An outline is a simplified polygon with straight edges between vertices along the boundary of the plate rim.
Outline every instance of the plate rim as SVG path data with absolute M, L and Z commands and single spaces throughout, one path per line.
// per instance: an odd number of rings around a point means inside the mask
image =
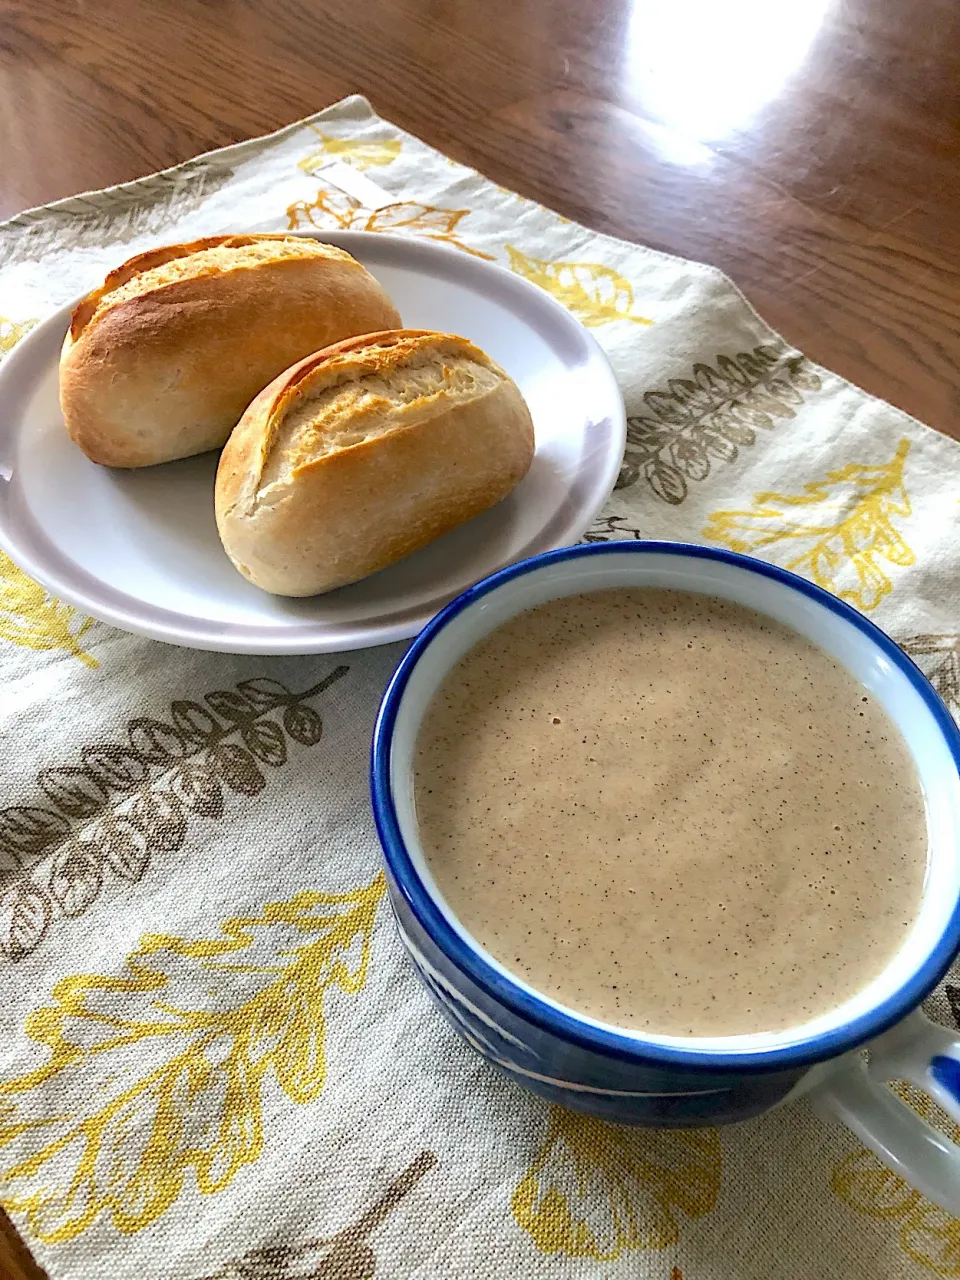
M 87 616 L 120 630 L 184 648 L 227 653 L 286 656 L 344 652 L 380 646 L 413 637 L 452 599 L 466 588 L 462 585 L 406 610 L 394 609 L 401 619 L 391 624 L 378 623 L 376 617 L 331 627 L 315 621 L 299 622 L 274 630 L 248 623 L 220 623 L 134 598 L 75 564 L 67 577 L 55 562 L 66 557 L 29 510 L 17 482 L 8 451 L 18 438 L 24 402 L 37 381 L 28 375 L 37 350 L 61 326 L 65 333 L 70 315 L 84 294 L 54 311 L 25 335 L 0 365 L 0 405 L 6 400 L 11 409 L 0 412 L 0 548 L 48 592 Z M 526 302 L 533 313 L 552 316 L 552 331 L 566 337 L 605 378 L 603 413 L 597 421 L 609 426 L 615 441 L 599 474 L 595 500 L 581 508 L 545 546 L 526 550 L 490 566 L 483 578 L 523 558 L 577 542 L 606 503 L 616 484 L 626 445 L 626 412 L 623 396 L 606 352 L 576 317 L 546 291 L 498 263 L 476 257 L 424 237 L 334 229 L 289 232 L 341 247 L 361 259 L 365 247 L 388 257 L 396 250 L 407 268 L 419 271 L 423 262 L 448 262 L 468 289 L 476 278 L 498 277 L 503 291 Z M 18 504 L 17 524 L 28 527 L 29 538 L 22 541 L 11 527 L 11 507 Z M 448 280 L 451 272 L 430 272 Z

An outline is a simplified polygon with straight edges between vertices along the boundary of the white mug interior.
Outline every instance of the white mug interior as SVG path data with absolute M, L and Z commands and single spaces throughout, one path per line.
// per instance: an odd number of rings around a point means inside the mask
M 543 1003 L 586 1025 L 641 1043 L 718 1055 L 773 1051 L 825 1036 L 861 1018 L 891 999 L 923 967 L 944 935 L 960 896 L 960 780 L 957 764 L 929 706 L 906 673 L 872 637 L 826 603 L 796 588 L 787 578 L 767 576 L 735 561 L 674 552 L 604 548 L 605 554 L 546 560 L 505 580 L 460 608 L 434 635 L 411 672 L 396 715 L 390 760 L 390 782 L 400 831 L 415 870 L 449 925 L 485 964 Z M 425 709 L 448 672 L 475 643 L 518 613 L 562 596 L 623 586 L 651 586 L 681 589 L 738 602 L 792 627 L 846 667 L 881 705 L 899 730 L 911 754 L 925 798 L 928 833 L 928 861 L 920 909 L 906 939 L 881 973 L 849 1000 L 814 1019 L 785 1029 L 727 1036 L 673 1036 L 642 1033 L 598 1021 L 545 996 L 497 961 L 465 930 L 445 900 L 430 871 L 420 843 L 414 803 L 413 752 Z

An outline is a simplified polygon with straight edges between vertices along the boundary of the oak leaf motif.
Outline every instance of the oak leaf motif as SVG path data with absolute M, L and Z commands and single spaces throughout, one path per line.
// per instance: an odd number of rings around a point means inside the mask
M 904 482 L 904 468 L 911 441 L 903 438 L 888 464 L 851 463 L 828 472 L 825 480 L 807 483 L 798 495 L 770 491 L 755 494 L 751 508 L 713 512 L 702 535 L 737 552 L 765 556 L 774 547 L 785 566 L 866 612 L 874 609 L 895 587 L 882 562 L 904 567 L 914 564 L 915 554 L 894 525 L 895 518 L 911 515 L 911 504 Z
M 213 1195 L 229 1185 L 239 1169 L 259 1158 L 265 1139 L 261 1097 L 265 1079 L 270 1075 L 293 1103 L 315 1100 L 326 1084 L 326 1006 L 332 993 L 356 994 L 366 982 L 374 921 L 385 886 L 382 872 L 367 886 L 341 894 L 305 890 L 284 901 L 270 902 L 258 914 L 229 918 L 214 937 L 193 939 L 166 934 L 145 934 L 119 974 L 80 974 L 62 979 L 54 986 L 52 1003 L 27 1016 L 26 1035 L 47 1050 L 46 1061 L 17 1078 L 0 1083 L 0 1204 L 25 1215 L 28 1231 L 48 1244 L 76 1238 L 105 1212 L 119 1231 L 133 1234 L 156 1220 L 178 1199 L 190 1169 L 200 1192 Z M 45 1086 L 57 1078 L 56 1104 Z

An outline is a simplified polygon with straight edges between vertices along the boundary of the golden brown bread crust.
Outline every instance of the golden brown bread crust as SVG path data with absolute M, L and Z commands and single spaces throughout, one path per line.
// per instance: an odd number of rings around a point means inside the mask
M 533 422 L 517 386 L 493 361 L 465 338 L 424 331 L 404 330 L 352 338 L 308 357 L 276 379 L 250 405 L 221 454 L 215 492 L 217 525 L 224 547 L 237 569 L 254 584 L 280 595 L 308 596 L 354 582 L 398 560 L 503 499 L 527 473 L 534 451 Z
M 348 253 L 308 238 L 282 234 L 216 237 L 150 251 L 123 264 L 76 307 L 59 363 L 61 404 L 68 433 L 93 461 L 116 467 L 146 466 L 220 447 L 254 395 L 289 365 L 345 336 L 400 326 L 400 316 L 379 283 Z

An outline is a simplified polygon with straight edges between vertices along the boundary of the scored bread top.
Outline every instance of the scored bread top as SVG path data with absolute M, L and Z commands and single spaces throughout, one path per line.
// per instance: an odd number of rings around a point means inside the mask
M 102 286 L 88 294 L 75 309 L 71 320 L 70 339 L 76 341 L 84 329 L 102 319 L 106 313 L 126 300 L 183 280 L 257 267 L 266 262 L 286 260 L 325 259 L 361 266 L 350 254 L 334 246 L 306 237 L 275 233 L 211 237 L 147 251 L 130 259 L 108 275 Z
M 428 331 L 399 330 L 350 338 L 306 359 L 274 384 L 261 439 L 259 466 L 254 467 L 255 506 L 269 505 L 273 497 L 280 498 L 297 477 L 332 454 L 366 444 L 382 436 L 420 424 L 437 414 L 490 393 L 507 377 L 483 351 L 462 337 Z
M 517 385 L 487 355 L 461 336 L 417 330 L 392 330 L 353 337 L 312 354 L 280 375 L 254 399 L 231 434 L 220 457 L 215 486 L 215 512 L 219 534 L 230 560 L 255 586 L 286 596 L 308 596 L 354 582 L 399 560 L 504 499 L 528 472 L 535 450 L 534 423 Z

